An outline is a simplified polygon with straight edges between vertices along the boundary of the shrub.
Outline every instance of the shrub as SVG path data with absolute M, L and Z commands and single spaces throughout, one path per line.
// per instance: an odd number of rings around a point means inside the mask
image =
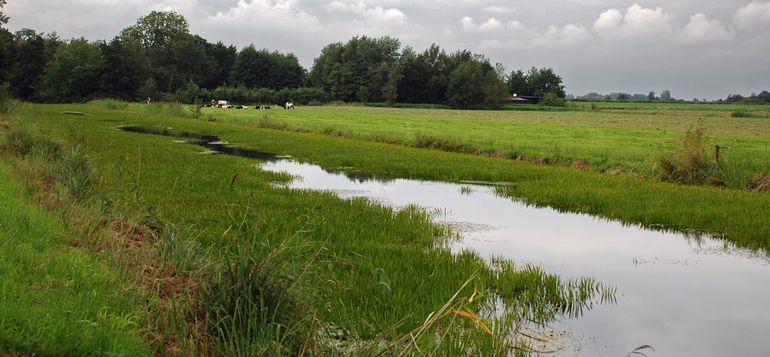
M 550 92 L 545 94 L 538 104 L 543 106 L 560 107 L 566 107 L 567 103 L 565 99 L 558 96 L 554 93 Z
M 64 157 L 60 167 L 58 178 L 59 182 L 66 187 L 74 199 L 81 199 L 85 196 L 94 180 L 95 176 L 90 162 L 81 148 L 77 147 Z
M 294 239 L 290 239 L 275 247 L 254 242 L 234 246 L 229 258 L 222 261 L 219 271 L 211 282 L 205 287 L 202 300 L 209 335 L 215 338 L 219 351 L 225 355 L 302 355 L 314 333 L 313 314 L 303 298 L 308 289 L 302 282 L 310 264 L 303 246 L 297 244 Z
M 663 156 L 658 160 L 660 177 L 664 181 L 686 184 L 691 184 L 702 185 L 707 184 L 719 186 L 725 186 L 724 175 L 718 162 L 709 158 L 706 153 L 705 146 L 706 137 L 702 128 L 698 127 L 687 131 L 684 136 L 681 149 L 677 152 Z
M 61 146 L 51 138 L 47 136 L 35 133 L 29 128 L 25 126 L 12 126 L 5 134 L 4 140 L 0 144 L 0 148 L 5 152 L 20 156 L 24 156 L 33 155 L 42 158 L 47 161 L 54 161 L 61 157 Z

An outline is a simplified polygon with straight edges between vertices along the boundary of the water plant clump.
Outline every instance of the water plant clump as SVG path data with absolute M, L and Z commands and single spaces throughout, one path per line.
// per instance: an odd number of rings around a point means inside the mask
M 671 154 L 662 156 L 658 162 L 659 174 L 662 180 L 672 182 L 685 184 L 725 186 L 724 176 L 719 162 L 708 156 L 705 147 L 706 139 L 703 127 L 698 127 L 685 132 L 682 142 L 682 146 L 678 151 Z

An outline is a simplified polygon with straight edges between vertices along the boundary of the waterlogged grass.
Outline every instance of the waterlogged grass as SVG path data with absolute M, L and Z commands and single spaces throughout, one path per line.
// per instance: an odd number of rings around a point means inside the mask
M 329 143 L 329 137 L 232 126 L 174 117 L 166 113 L 147 111 L 119 111 L 91 105 L 56 106 L 34 105 L 14 115 L 14 123 L 46 128 L 46 136 L 82 151 L 73 154 L 64 149 L 66 158 L 84 154 L 89 171 L 78 170 L 83 161 L 71 164 L 75 177 L 88 178 L 81 196 L 75 201 L 78 206 L 99 207 L 108 220 L 119 222 L 135 241 L 142 239 L 143 251 L 154 260 L 136 262 L 135 257 L 116 258 L 139 266 L 140 276 L 151 269 L 162 277 L 150 285 L 162 299 L 145 307 L 153 333 L 147 344 L 168 354 L 277 355 L 308 353 L 372 353 L 434 351 L 439 354 L 460 354 L 472 351 L 493 354 L 509 354 L 527 349 L 527 342 L 513 338 L 522 321 L 546 322 L 562 312 L 579 311 L 584 304 L 611 296 L 601 285 L 589 279 L 570 283 L 531 267 L 510 265 L 491 267 L 473 253 L 451 254 L 442 244 L 447 229 L 432 224 L 429 214 L 414 206 L 399 211 L 362 199 L 342 200 L 330 193 L 291 190 L 273 184 L 291 179 L 286 175 L 264 172 L 255 167 L 256 160 L 200 154 L 203 148 L 175 142 L 169 137 L 115 131 L 117 125 L 132 124 L 184 130 L 248 140 L 250 146 L 268 151 L 302 153 L 307 160 L 328 152 L 319 147 Z M 404 147 L 370 144 L 341 139 L 349 160 L 368 160 L 369 150 L 379 150 L 381 155 L 401 155 Z M 509 312 L 491 316 L 495 300 L 509 303 Z M 91 116 L 69 116 L 61 114 L 64 109 L 88 112 Z M 433 152 L 421 151 L 420 161 L 430 159 Z M 60 159 L 56 165 L 70 165 Z
M 12 170 L 6 163 L 0 162 L 0 270 L 0 354 L 21 355 L 147 355 L 151 350 L 138 334 L 142 320 L 132 293 L 125 291 L 126 281 L 99 261 L 71 246 L 65 238 L 67 230 L 55 217 L 27 203 L 20 197 L 22 191 Z
M 617 177 L 565 168 L 543 167 L 525 162 L 513 162 L 509 160 L 456 154 L 434 150 L 419 150 L 407 147 L 304 133 L 296 133 L 245 127 L 228 123 L 212 123 L 170 118 L 162 123 L 183 130 L 219 135 L 225 140 L 266 151 L 289 155 L 321 164 L 330 169 L 345 167 L 385 177 L 404 177 L 454 181 L 471 180 L 514 183 L 502 189 L 505 193 L 536 205 L 546 205 L 565 210 L 599 215 L 652 227 L 719 234 L 746 247 L 770 248 L 770 227 L 764 221 L 770 211 L 770 197 L 765 193 L 756 193 L 705 187 L 681 186 L 624 176 Z M 114 114 L 104 113 L 116 124 L 141 124 L 154 125 L 156 120 L 121 112 L 124 117 L 116 119 Z
M 585 109 L 580 102 L 568 110 L 558 111 L 470 111 L 349 107 L 300 107 L 295 110 L 277 110 L 265 111 L 206 108 L 202 111 L 207 118 L 262 127 L 311 132 L 420 147 L 425 147 L 425 138 L 431 139 L 428 147 L 493 156 L 534 160 L 543 157 L 553 164 L 567 166 L 578 160 L 585 160 L 596 170 L 601 171 L 623 166 L 638 174 L 655 177 L 655 164 L 659 156 L 677 150 L 686 131 L 701 126 L 707 137 L 706 146 L 708 155 L 714 156 L 714 145 L 722 146 L 722 162 L 726 175 L 726 184 L 733 188 L 742 188 L 751 176 L 770 169 L 770 122 L 757 117 L 770 114 L 770 106 L 756 105 L 733 105 L 639 104 L 625 108 L 612 105 L 595 110 Z M 731 113 L 738 108 L 752 114 L 753 118 L 732 118 Z

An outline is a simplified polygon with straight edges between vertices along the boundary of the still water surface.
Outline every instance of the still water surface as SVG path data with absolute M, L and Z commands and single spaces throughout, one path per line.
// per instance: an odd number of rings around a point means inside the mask
M 350 178 L 344 174 L 327 172 L 319 166 L 287 160 L 278 160 L 258 165 L 263 170 L 289 173 L 297 178 L 287 185 L 294 189 L 330 190 L 342 197 L 365 197 L 399 208 L 413 203 L 436 213 L 435 221 L 460 227 L 462 238 L 451 249 L 472 249 L 486 258 L 496 255 L 507 257 L 519 263 L 531 263 L 564 277 L 593 277 L 605 284 L 617 287 L 617 303 L 598 305 L 577 319 L 562 318 L 549 327 L 558 338 L 544 347 L 558 350 L 557 356 L 624 356 L 636 347 L 645 344 L 653 346 L 656 352 L 647 352 L 647 356 L 770 356 L 770 268 L 767 255 L 737 248 L 731 244 L 707 237 L 694 237 L 678 233 L 655 231 L 587 215 L 564 213 L 548 208 L 536 208 L 496 194 L 493 187 L 400 179 L 387 181 Z
M 192 133 L 172 133 L 167 129 L 121 127 L 125 131 L 187 137 L 216 152 L 267 160 L 256 166 L 263 170 L 288 173 L 296 178 L 286 186 L 297 189 L 334 191 L 343 198 L 364 197 L 398 208 L 414 204 L 436 213 L 434 220 L 458 228 L 462 238 L 452 246 L 453 250 L 471 249 L 483 257 L 504 256 L 520 264 L 529 263 L 542 266 L 546 272 L 557 274 L 565 278 L 592 277 L 605 284 L 617 287 L 617 303 L 596 306 L 577 319 L 561 318 L 542 333 L 558 337 L 541 348 L 557 350 L 556 356 L 625 356 L 636 347 L 644 344 L 653 346 L 656 352 L 644 351 L 650 356 L 770 356 L 770 258 L 764 253 L 738 248 L 729 243 L 708 237 L 695 237 L 680 233 L 655 231 L 587 215 L 559 212 L 553 209 L 528 206 L 518 201 L 497 195 L 491 186 L 473 185 L 400 179 L 385 181 L 329 172 L 316 165 L 301 163 L 268 153 L 232 147 L 218 141 L 217 137 L 206 137 Z

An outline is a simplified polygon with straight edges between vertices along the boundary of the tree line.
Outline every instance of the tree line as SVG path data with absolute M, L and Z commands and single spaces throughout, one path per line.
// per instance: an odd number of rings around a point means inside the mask
M 438 103 L 463 108 L 497 106 L 513 93 L 521 96 L 543 96 L 548 93 L 564 98 L 562 79 L 550 68 L 533 68 L 526 72 L 515 70 L 508 74 L 501 64 L 493 64 L 485 56 L 465 50 L 449 53 L 435 44 L 420 53 L 409 47 L 402 48 L 400 41 L 388 36 L 380 38 L 355 37 L 345 43 L 334 43 L 324 47 L 309 71 L 301 66 L 296 56 L 250 46 L 240 49 L 220 42 L 212 43 L 190 32 L 187 19 L 172 11 L 153 11 L 122 31 L 110 41 L 91 41 L 81 38 L 64 41 L 54 33 L 44 34 L 27 28 L 13 33 L 0 27 L 0 83 L 8 83 L 12 95 L 21 100 L 43 102 L 75 102 L 105 97 L 129 100 L 152 98 L 156 100 L 189 102 L 197 100 L 221 99 L 268 102 L 286 100 L 304 103 L 338 100 L 347 102 Z M 0 26 L 7 22 L 7 17 L 0 14 Z M 6 1 L 0 0 L 0 8 Z

